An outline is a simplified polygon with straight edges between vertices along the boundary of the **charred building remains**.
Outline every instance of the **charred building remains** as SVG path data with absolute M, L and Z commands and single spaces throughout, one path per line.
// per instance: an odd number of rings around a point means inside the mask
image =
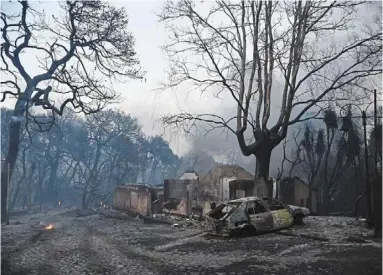
M 125 185 L 120 185 L 115 187 L 114 193 L 113 204 L 113 208 L 124 211 L 128 212 L 135 213 L 145 216 L 149 216 L 155 214 L 162 213 L 163 197 L 163 187 L 152 186 L 141 184 L 127 184 Z

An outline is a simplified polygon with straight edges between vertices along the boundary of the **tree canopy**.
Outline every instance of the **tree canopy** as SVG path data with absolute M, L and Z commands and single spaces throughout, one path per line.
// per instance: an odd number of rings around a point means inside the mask
M 273 149 L 286 137 L 289 126 L 302 121 L 306 121 L 322 113 L 321 106 L 331 100 L 346 100 L 360 96 L 368 89 L 367 78 L 382 74 L 381 52 L 382 48 L 380 16 L 372 16 L 367 25 L 358 20 L 364 7 L 375 3 L 358 2 L 318 1 L 243 1 L 239 2 L 227 1 L 218 1 L 205 3 L 186 0 L 174 2 L 167 0 L 158 16 L 170 31 L 169 42 L 163 47 L 169 57 L 171 66 L 168 79 L 164 84 L 164 89 L 170 89 L 187 84 L 195 88 L 196 92 L 209 92 L 231 101 L 237 110 L 227 117 L 221 117 L 214 113 L 196 114 L 185 112 L 163 118 L 164 124 L 179 127 L 205 123 L 214 128 L 225 128 L 237 137 L 240 149 L 245 156 L 255 155 L 259 165 L 259 175 L 267 181 L 269 172 L 270 156 Z M 313 114 L 307 116 L 309 109 Z

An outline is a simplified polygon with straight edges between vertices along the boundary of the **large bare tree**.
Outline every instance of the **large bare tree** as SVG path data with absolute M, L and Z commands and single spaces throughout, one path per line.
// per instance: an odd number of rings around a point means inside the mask
M 344 99 L 349 86 L 365 87 L 362 80 L 381 73 L 381 38 L 380 17 L 375 18 L 374 23 L 367 26 L 357 25 L 359 13 L 367 5 L 361 2 L 313 1 L 298 2 L 256 1 L 247 1 L 235 2 L 223 1 L 198 3 L 194 1 L 185 0 L 177 2 L 167 1 L 158 16 L 164 22 L 170 33 L 169 42 L 164 48 L 170 58 L 169 82 L 164 83 L 164 88 L 173 88 L 187 83 L 193 86 L 199 93 L 207 91 L 217 96 L 226 94 L 232 99 L 237 111 L 230 117 L 221 117 L 214 113 L 202 114 L 182 113 L 165 117 L 163 122 L 168 125 L 195 125 L 202 121 L 214 128 L 226 128 L 236 136 L 242 153 L 246 156 L 255 155 L 259 168 L 259 177 L 268 180 L 271 152 L 286 136 L 289 126 L 320 114 L 320 109 L 315 107 L 322 102 L 336 97 Z M 272 104 L 274 112 L 278 112 L 273 123 L 271 117 Z M 272 183 L 268 187 L 268 195 L 272 196 Z M 305 114 L 311 109 L 312 114 L 308 118 Z M 276 81 L 283 84 L 275 87 Z
M 98 0 L 94 1 L 70 1 L 60 2 L 60 12 L 56 14 L 48 14 L 38 11 L 32 7 L 28 1 L 19 1 L 19 10 L 17 14 L 11 14 L 10 10 L 3 9 L 1 13 L 1 26 L 2 42 L 1 46 L 2 96 L 2 103 L 9 95 L 17 99 L 9 126 L 9 140 L 4 165 L 1 173 L 2 195 L 2 220 L 6 217 L 7 183 L 11 177 L 19 149 L 22 124 L 35 119 L 30 109 L 34 106 L 40 106 L 54 115 L 62 115 L 65 108 L 69 106 L 77 111 L 88 114 L 99 111 L 106 103 L 116 100 L 117 95 L 112 88 L 112 79 L 137 78 L 142 77 L 134 51 L 134 39 L 127 29 L 128 21 L 127 15 L 124 9 L 118 9 L 105 2 Z M 31 60 L 36 63 L 39 67 L 30 64 Z M 26 56 L 35 57 L 27 61 Z

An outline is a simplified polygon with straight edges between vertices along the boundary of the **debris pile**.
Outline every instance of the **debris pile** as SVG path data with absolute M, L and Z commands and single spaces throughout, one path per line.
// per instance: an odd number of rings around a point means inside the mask
M 187 217 L 181 216 L 170 215 L 160 214 L 154 214 L 152 217 L 157 220 L 166 221 L 170 223 L 173 228 L 183 228 L 190 227 L 201 228 L 201 230 L 204 226 L 204 223 L 202 218 L 203 217 L 192 214 Z

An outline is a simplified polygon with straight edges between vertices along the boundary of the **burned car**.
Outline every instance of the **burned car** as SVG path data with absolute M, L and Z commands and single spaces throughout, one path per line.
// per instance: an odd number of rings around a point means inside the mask
M 240 234 L 245 237 L 250 234 L 266 232 L 289 227 L 296 223 L 301 222 L 303 218 L 309 214 L 309 212 L 307 208 L 286 205 L 274 199 L 269 204 L 266 198 L 262 199 L 258 197 L 247 197 L 245 198 L 237 199 L 226 202 L 219 205 L 214 209 L 207 213 L 205 217 L 209 230 L 213 233 L 222 236 L 230 236 Z
M 270 207 L 270 204 L 268 204 L 271 210 L 271 211 L 281 207 L 281 205 L 287 208 L 291 209 L 293 216 L 294 220 L 294 224 L 302 224 L 303 222 L 303 218 L 308 216 L 310 215 L 310 211 L 308 208 L 300 206 L 290 205 L 286 205 L 283 203 L 275 199 L 273 199 Z M 261 199 L 266 203 L 268 203 L 268 199 L 269 198 L 265 197 Z

